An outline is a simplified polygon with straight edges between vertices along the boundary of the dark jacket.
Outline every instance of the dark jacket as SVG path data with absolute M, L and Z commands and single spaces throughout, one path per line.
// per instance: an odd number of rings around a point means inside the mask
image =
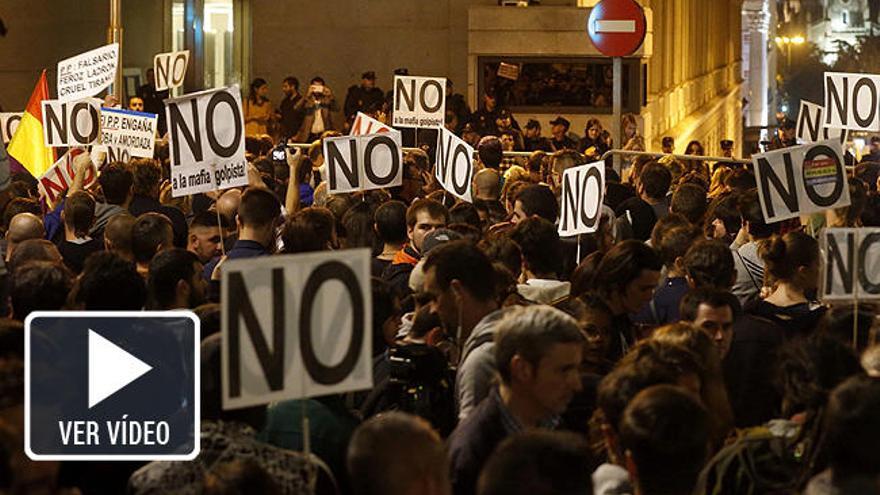
M 410 294 L 409 279 L 415 265 L 422 257 L 412 246 L 408 244 L 396 255 L 394 260 L 384 271 L 382 275 L 382 279 L 388 282 L 392 287 L 396 295 L 402 298 Z
M 174 237 L 173 243 L 175 247 L 186 248 L 187 244 L 188 227 L 184 213 L 177 208 L 163 205 L 155 199 L 149 197 L 136 194 L 129 205 L 129 211 L 133 216 L 137 217 L 145 213 L 152 212 L 163 214 L 171 221 Z
M 381 89 L 375 87 L 371 88 L 365 88 L 359 85 L 352 85 L 348 90 L 343 107 L 344 113 L 346 118 L 350 118 L 359 111 L 364 112 L 374 108 L 380 108 L 384 100 L 384 95 Z
M 301 95 L 297 93 L 292 97 L 286 96 L 281 102 L 279 108 L 279 112 L 281 116 L 280 125 L 281 136 L 286 139 L 295 136 L 300 128 L 305 117 L 305 111 L 301 108 L 297 108 L 297 103 L 302 99 Z
M 783 329 L 766 319 L 746 313 L 736 321 L 733 327 L 734 334 L 731 347 L 723 362 L 724 377 L 735 418 L 735 425 L 740 428 L 760 425 L 779 415 L 781 396 L 774 386 L 774 380 L 778 351 L 784 341 Z
M 448 447 L 450 459 L 451 477 L 454 495 L 472 495 L 476 493 L 476 485 L 481 471 L 488 458 L 500 442 L 509 435 L 503 424 L 499 401 L 490 395 L 454 430 L 448 441 Z

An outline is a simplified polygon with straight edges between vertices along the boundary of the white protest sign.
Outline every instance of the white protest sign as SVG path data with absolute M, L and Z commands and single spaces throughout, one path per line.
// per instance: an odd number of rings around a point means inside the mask
M 17 129 L 23 115 L 21 112 L 16 113 L 10 112 L 0 112 L 0 136 L 2 136 L 2 142 L 5 144 L 9 142 Z
M 393 127 L 441 128 L 445 126 L 445 96 L 446 79 L 410 76 L 394 76 L 394 88 Z
M 328 173 L 328 193 L 333 194 L 400 186 L 403 179 L 401 135 L 398 131 L 360 136 L 346 136 L 323 139 L 323 153 Z
M 50 167 L 38 180 L 38 188 L 41 194 L 45 196 L 51 203 L 55 203 L 59 198 L 71 185 L 75 176 L 75 170 L 73 166 L 73 159 L 84 151 L 80 149 L 72 149 L 67 152 Z M 91 167 L 83 183 L 83 187 L 89 187 L 97 178 L 94 167 Z
M 77 101 L 42 100 L 42 117 L 44 128 L 44 146 L 49 147 L 85 146 L 100 143 L 101 117 L 101 100 L 93 98 L 88 98 Z
M 770 223 L 826 210 L 851 205 L 842 147 L 838 140 L 831 140 L 783 149 L 752 156 L 759 195 L 765 221 Z
M 824 112 L 824 107 L 807 101 L 802 100 L 797 120 L 796 131 L 796 137 L 802 143 L 809 143 L 834 139 L 840 140 L 841 144 L 845 144 L 848 138 L 848 131 L 844 129 L 832 129 L 825 127 Z
M 162 91 L 178 87 L 182 85 L 184 81 L 188 64 L 189 54 L 188 50 L 181 51 L 162 53 L 155 55 L 154 60 L 154 72 L 156 91 Z
M 121 161 L 127 161 L 132 157 L 141 157 L 152 158 L 154 149 L 156 127 L 158 115 L 154 114 L 104 107 L 101 111 L 101 144 L 95 149 L 108 152 L 108 162 Z
M 821 299 L 829 301 L 880 300 L 880 228 L 832 228 L 823 230 L 821 238 L 822 253 L 825 255 Z
M 561 207 L 561 215 L 558 227 L 558 232 L 561 237 L 568 237 L 576 235 L 597 232 L 602 209 L 605 185 L 605 165 L 603 161 L 567 168 L 563 173 L 562 180 Z
M 351 136 L 355 136 L 391 132 L 400 132 L 371 117 L 361 112 L 357 112 L 356 116 L 352 124 L 351 130 L 349 134 Z
M 372 301 L 370 283 L 370 253 L 368 249 L 351 250 L 230 260 L 224 263 L 222 270 L 222 373 L 223 409 L 233 409 L 265 404 L 272 402 L 368 389 L 373 386 L 371 349 L 372 345 Z
M 119 47 L 118 43 L 113 43 L 64 60 L 58 63 L 57 70 L 57 87 L 58 99 L 62 101 L 77 100 L 96 95 L 113 83 L 115 78 L 118 66 L 119 52 Z
M 443 127 L 439 129 L 436 153 L 435 176 L 443 188 L 457 197 L 468 202 L 472 202 L 472 186 L 474 171 L 474 149 L 463 140 L 447 129 Z
M 176 197 L 208 191 L 247 185 L 243 113 L 239 86 L 235 86 L 210 90 L 165 100 L 171 162 L 172 197 Z
M 825 99 L 824 106 L 826 110 L 825 127 L 847 129 L 857 131 L 880 131 L 880 93 L 880 75 L 844 73 L 825 73 Z

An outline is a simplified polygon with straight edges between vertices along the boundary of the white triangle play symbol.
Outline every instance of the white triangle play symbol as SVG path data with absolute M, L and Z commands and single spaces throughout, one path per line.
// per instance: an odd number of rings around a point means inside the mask
M 89 346 L 88 366 L 89 376 L 88 407 L 91 408 L 152 369 L 152 367 L 89 328 L 88 348 Z

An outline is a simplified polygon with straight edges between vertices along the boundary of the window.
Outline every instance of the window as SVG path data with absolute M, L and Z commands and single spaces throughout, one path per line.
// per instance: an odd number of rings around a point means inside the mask
M 612 60 L 601 58 L 485 57 L 479 57 L 479 64 L 478 101 L 487 89 L 494 91 L 499 104 L 515 112 L 542 113 L 579 113 L 610 114 L 612 110 L 613 78 Z M 625 112 L 639 112 L 639 60 L 625 60 L 623 74 L 623 99 Z

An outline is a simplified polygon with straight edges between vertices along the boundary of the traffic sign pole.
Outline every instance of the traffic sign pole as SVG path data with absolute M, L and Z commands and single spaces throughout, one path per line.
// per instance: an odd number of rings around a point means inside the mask
M 613 107 L 612 128 L 612 137 L 614 141 L 614 147 L 621 150 L 626 143 L 622 143 L 623 137 L 621 122 L 622 116 L 622 57 L 613 57 L 613 88 L 612 103 Z M 615 154 L 613 158 L 613 167 L 620 175 L 621 171 L 621 158 L 619 154 Z
M 587 24 L 587 33 L 595 47 L 603 54 L 613 59 L 612 136 L 615 149 L 621 149 L 624 145 L 621 126 L 623 99 L 622 91 L 623 73 L 622 57 L 630 56 L 637 51 L 644 41 L 647 31 L 647 22 L 641 5 L 635 0 L 602 0 L 592 8 Z M 614 169 L 620 172 L 620 155 L 614 155 Z

